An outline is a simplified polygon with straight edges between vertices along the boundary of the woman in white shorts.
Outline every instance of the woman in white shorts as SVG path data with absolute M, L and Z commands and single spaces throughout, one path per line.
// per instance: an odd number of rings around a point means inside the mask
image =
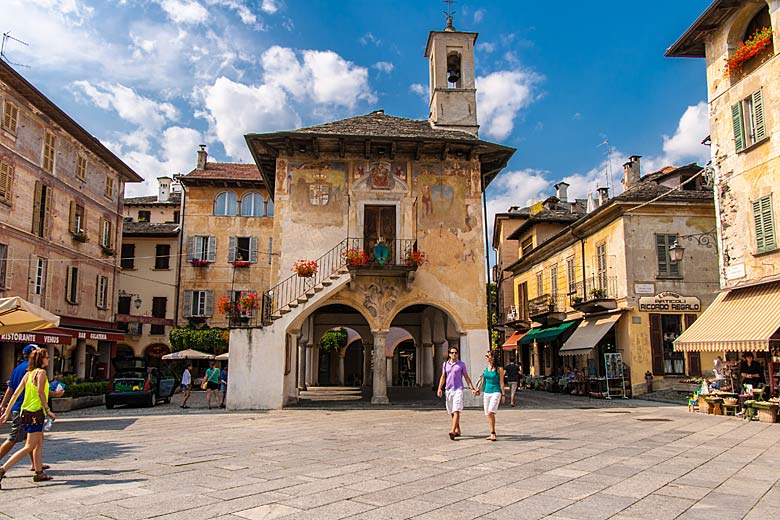
M 483 372 L 485 383 L 483 399 L 484 412 L 488 419 L 490 430 L 490 434 L 486 440 L 496 441 L 495 422 L 495 417 L 500 403 L 503 403 L 505 399 L 504 388 L 504 371 L 502 367 L 497 367 L 495 361 L 494 352 L 488 351 L 485 355 L 488 365 Z

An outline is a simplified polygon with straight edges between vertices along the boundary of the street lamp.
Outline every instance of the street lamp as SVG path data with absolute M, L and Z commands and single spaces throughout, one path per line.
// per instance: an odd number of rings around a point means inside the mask
M 673 244 L 669 248 L 669 253 L 670 261 L 675 264 L 679 262 L 683 259 L 684 255 L 685 248 L 679 244 L 676 239 Z
M 140 309 L 140 308 L 142 304 L 142 300 L 139 294 L 131 293 L 126 292 L 125 290 L 121 289 L 119 292 L 119 296 L 122 297 L 135 297 L 133 300 L 134 305 L 137 310 Z
M 711 249 L 713 244 L 716 240 L 715 228 L 711 230 L 703 233 L 678 236 L 668 250 L 671 263 L 675 263 L 675 264 L 683 260 L 685 248 L 679 244 L 678 239 L 685 239 L 689 241 L 694 241 L 699 245 L 706 247 L 707 249 Z

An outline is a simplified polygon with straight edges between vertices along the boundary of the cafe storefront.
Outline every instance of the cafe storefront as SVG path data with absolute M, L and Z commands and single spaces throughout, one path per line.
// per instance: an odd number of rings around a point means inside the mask
M 74 341 L 73 335 L 61 328 L 36 331 L 5 334 L 0 335 L 0 374 L 3 385 L 8 379 L 13 369 L 22 359 L 22 351 L 25 345 L 33 343 L 41 347 L 45 346 L 49 351 L 50 359 L 54 360 L 62 354 L 63 350 L 68 348 Z M 49 377 L 52 377 L 56 368 L 56 362 L 49 365 Z

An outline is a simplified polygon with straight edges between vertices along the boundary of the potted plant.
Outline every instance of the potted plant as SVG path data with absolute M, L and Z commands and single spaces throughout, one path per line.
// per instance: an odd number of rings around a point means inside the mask
M 207 267 L 209 264 L 208 260 L 196 258 L 193 258 L 191 261 L 192 266 L 195 267 Z
M 773 36 L 772 29 L 765 27 L 754 31 L 756 32 L 743 42 L 740 42 L 738 48 L 731 57 L 727 58 L 726 70 L 729 74 L 742 70 L 744 63 L 759 55 L 767 48 L 771 45 Z
M 244 293 L 238 301 L 238 307 L 242 313 L 249 314 L 253 313 L 253 311 L 259 307 L 259 299 L 257 293 Z
M 241 260 L 237 260 L 233 262 L 232 261 L 232 265 L 237 268 L 245 268 L 250 266 L 252 262 Z
M 604 299 L 606 296 L 606 292 L 604 289 L 600 288 L 595 288 L 590 290 L 590 295 L 592 299 Z
M 316 261 L 312 260 L 308 260 L 298 259 L 294 264 L 291 270 L 295 272 L 299 277 L 306 278 L 312 277 L 318 270 L 318 265 Z
M 106 256 L 113 256 L 115 255 L 115 251 L 111 248 L 106 246 L 102 246 L 102 254 Z
M 571 298 L 571 301 L 572 305 L 576 305 L 582 303 L 583 301 L 583 297 L 579 296 L 575 296 Z
M 369 258 L 367 254 L 364 250 L 357 248 L 351 248 L 346 251 L 342 253 L 343 258 L 348 266 L 364 266 L 368 264 Z
M 83 243 L 87 242 L 87 235 L 85 231 L 84 230 L 80 230 L 72 233 L 72 237 L 75 241 Z
M 405 260 L 406 265 L 419 267 L 423 265 L 427 262 L 427 256 L 424 252 L 417 250 L 407 250 Z
M 236 307 L 235 302 L 226 296 L 222 296 L 217 303 L 217 308 L 219 312 L 226 315 L 233 314 Z

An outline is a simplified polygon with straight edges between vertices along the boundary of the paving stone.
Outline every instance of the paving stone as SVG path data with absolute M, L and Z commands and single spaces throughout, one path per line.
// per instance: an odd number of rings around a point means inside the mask
M 622 511 L 637 501 L 635 498 L 597 493 L 585 498 L 568 507 L 557 512 L 557 514 L 567 517 L 585 520 L 601 520 L 606 519 Z
M 696 500 L 659 495 L 650 495 L 640 500 L 621 512 L 620 514 L 635 518 L 642 518 L 652 520 L 658 520 L 675 519 L 694 504 Z
M 279 504 L 269 504 L 250 509 L 245 510 L 234 513 L 236 516 L 250 520 L 270 520 L 300 512 L 300 510 L 287 506 Z

